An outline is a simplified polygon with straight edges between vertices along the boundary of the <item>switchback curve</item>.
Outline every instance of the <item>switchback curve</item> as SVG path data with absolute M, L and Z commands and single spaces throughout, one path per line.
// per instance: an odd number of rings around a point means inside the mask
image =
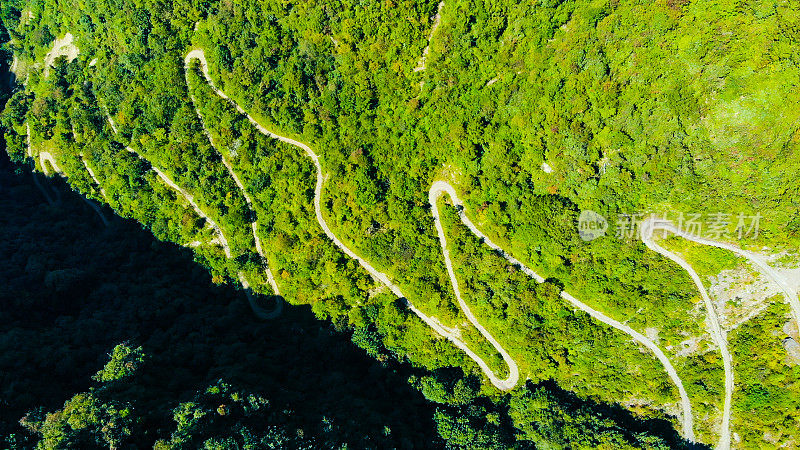
M 452 342 L 478 364 L 484 373 L 497 388 L 503 390 L 511 390 L 518 382 L 518 370 L 515 363 L 501 346 L 495 346 L 496 350 L 501 354 L 509 367 L 509 378 L 502 379 L 497 376 L 479 355 L 472 351 L 459 336 L 457 330 L 450 329 L 442 325 L 436 318 L 425 315 L 408 300 L 397 285 L 392 282 L 387 275 L 379 271 L 368 262 L 359 256 L 340 240 L 330 229 L 322 214 L 321 201 L 321 193 L 324 180 L 324 176 L 318 155 L 307 145 L 297 140 L 274 133 L 257 122 L 254 118 L 216 86 L 209 74 L 207 61 L 203 49 L 194 49 L 187 54 L 184 61 L 187 67 L 195 58 L 200 64 L 201 72 L 212 89 L 218 96 L 228 101 L 235 109 L 249 120 L 258 131 L 267 136 L 284 142 L 302 149 L 315 165 L 317 176 L 314 197 L 314 207 L 317 220 L 327 237 L 341 250 L 348 256 L 356 261 L 373 277 L 385 285 L 399 298 L 405 299 L 410 309 L 435 331 Z
M 681 399 L 683 436 L 694 442 L 693 414 L 690 400 L 681 380 L 672 364 L 663 352 L 652 340 L 623 323 L 611 318 L 587 305 L 565 291 L 561 291 L 560 296 L 577 308 L 585 312 L 597 320 L 629 335 L 637 342 L 649 349 L 663 365 L 668 375 L 678 389 Z M 450 264 L 449 255 L 444 247 L 445 243 L 443 233 L 439 220 L 435 201 L 443 194 L 450 196 L 461 220 L 473 234 L 482 239 L 484 243 L 509 262 L 519 267 L 523 272 L 539 283 L 545 282 L 545 278 L 538 274 L 502 249 L 476 227 L 472 221 L 466 216 L 463 205 L 454 188 L 448 183 L 444 181 L 433 182 L 429 195 L 429 200 L 434 211 L 434 215 L 445 254 L 445 258 L 454 288 L 457 289 L 457 283 Z

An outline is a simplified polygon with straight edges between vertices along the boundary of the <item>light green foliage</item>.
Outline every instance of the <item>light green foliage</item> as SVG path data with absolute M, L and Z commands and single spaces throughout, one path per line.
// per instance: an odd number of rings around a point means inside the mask
M 471 402 L 476 398 L 477 394 L 475 379 L 459 378 L 449 378 L 437 376 L 424 376 L 423 378 L 411 380 L 413 384 L 417 386 L 428 400 L 438 403 L 458 406 L 465 405 Z
M 105 382 L 116 381 L 128 376 L 132 375 L 145 360 L 145 356 L 142 350 L 142 347 L 132 348 L 125 344 L 120 344 L 115 347 L 110 355 L 110 359 L 103 369 L 97 372 L 93 377 L 94 381 Z
M 35 448 L 50 449 L 104 446 L 116 448 L 130 436 L 137 420 L 134 416 L 131 404 L 127 402 L 109 399 L 104 385 L 99 388 L 77 394 L 63 404 L 63 408 L 51 413 L 44 414 L 40 411 L 29 413 L 20 423 L 28 429 L 41 437 Z M 106 367 L 95 376 L 95 380 L 104 382 L 118 380 L 134 374 L 143 357 L 140 348 L 132 350 L 123 344 L 119 344 L 114 350 Z
M 445 441 L 448 448 L 490 449 L 497 449 L 508 448 L 500 441 L 502 440 L 497 434 L 497 430 L 490 428 L 478 428 L 472 423 L 469 416 L 461 414 L 449 414 L 443 410 L 438 410 L 434 417 L 437 423 L 437 429 L 439 433 Z
M 216 449 L 241 448 L 310 448 L 315 441 L 313 437 L 305 438 L 301 429 L 291 430 L 293 420 L 290 413 L 286 411 L 281 412 L 273 410 L 268 400 L 255 394 L 249 394 L 235 390 L 231 385 L 220 380 L 202 393 L 198 393 L 193 401 L 182 403 L 174 410 L 174 419 L 176 426 L 169 439 L 156 442 L 155 449 L 188 449 L 193 448 Z M 332 432 L 328 437 L 334 443 L 336 438 Z

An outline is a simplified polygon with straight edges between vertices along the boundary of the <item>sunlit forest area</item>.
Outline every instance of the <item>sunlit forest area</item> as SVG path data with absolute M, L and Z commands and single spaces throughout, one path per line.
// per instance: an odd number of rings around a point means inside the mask
M 279 321 L 261 322 L 252 317 L 241 290 L 214 284 L 206 269 L 194 262 L 190 251 L 154 239 L 135 222 L 114 217 L 110 208 L 101 210 L 110 226 L 60 180 L 37 175 L 3 157 L 0 166 L 0 204 L 6 213 L 0 220 L 3 271 L 0 316 L 9 326 L 0 333 L 1 366 L 0 435 L 3 448 L 99 448 L 124 445 L 145 448 L 230 448 L 439 447 L 465 445 L 526 448 L 544 440 L 565 443 L 564 429 L 571 429 L 589 444 L 601 436 L 634 446 L 635 442 L 668 442 L 675 439 L 663 424 L 656 425 L 668 440 L 646 438 L 646 426 L 623 411 L 579 399 L 547 382 L 521 390 L 519 396 L 496 404 L 478 393 L 479 380 L 453 368 L 429 372 L 398 364 L 373 330 L 341 328 L 315 318 L 308 307 L 289 309 Z M 514 420 L 524 425 L 521 430 L 513 426 Z
M 528 3 L 475 1 L 309 2 L 148 0 L 139 2 L 14 0 L 2 4 L 3 69 L 4 195 L 5 297 L 0 310 L 6 321 L 1 433 L 10 447 L 155 446 L 159 448 L 368 447 L 670 448 L 715 443 L 729 433 L 738 448 L 800 440 L 800 366 L 785 360 L 791 299 L 778 295 L 729 334 L 736 383 L 731 407 L 723 358 L 712 333 L 696 283 L 683 268 L 621 231 L 617 216 L 667 211 L 733 217 L 722 231 L 736 237 L 736 216 L 763 217 L 759 232 L 732 240 L 741 248 L 785 256 L 791 264 L 800 244 L 800 117 L 796 105 L 800 73 L 800 6 L 775 0 L 665 1 L 542 0 Z M 674 241 L 664 244 L 688 258 L 706 280 L 748 262 Z M 449 278 L 429 202 L 429 188 L 440 179 L 452 184 L 464 199 L 463 208 L 446 199 L 438 203 L 453 269 Z M 260 321 L 250 313 L 242 279 L 256 295 L 288 304 L 277 320 Z M 609 232 L 599 240 L 583 240 L 574 226 L 585 209 L 609 218 Z M 495 243 L 545 279 L 541 282 L 506 260 L 459 219 L 463 212 Z M 331 240 L 331 232 L 404 291 L 402 299 Z M 501 391 L 484 375 L 510 376 L 509 357 L 519 368 L 520 382 Z M 663 351 L 676 375 L 641 342 L 620 331 L 624 325 Z M 433 317 L 477 356 L 464 352 L 422 318 Z M 600 320 L 564 300 L 566 291 L 610 319 Z M 186 54 L 203 49 L 212 83 Z M 453 279 L 486 333 L 477 328 L 455 294 Z M 687 437 L 684 398 L 691 399 L 694 444 Z M 288 139 L 306 144 L 320 156 L 316 163 Z M 732 408 L 731 433 L 719 427 Z M 62 39 L 70 52 L 51 58 Z M 47 179 L 29 172 L 62 173 Z

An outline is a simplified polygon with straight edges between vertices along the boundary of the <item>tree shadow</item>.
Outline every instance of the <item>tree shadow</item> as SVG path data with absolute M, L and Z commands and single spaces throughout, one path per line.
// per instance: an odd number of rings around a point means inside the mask
M 93 385 L 90 377 L 107 361 L 107 353 L 120 341 L 142 346 L 149 358 L 138 374 L 135 388 L 119 394 L 135 402 L 136 411 L 147 411 L 144 424 L 149 434 L 136 437 L 136 444 L 149 446 L 174 428 L 172 410 L 221 378 L 242 390 L 260 394 L 308 424 L 307 432 L 314 432 L 327 419 L 342 438 L 359 447 L 394 446 L 426 446 L 436 439 L 432 406 L 406 381 L 412 368 L 394 363 L 379 363 L 351 343 L 349 333 L 337 333 L 331 324 L 317 320 L 308 306 L 286 306 L 277 320 L 265 321 L 255 318 L 241 289 L 214 285 L 206 268 L 195 262 L 191 250 L 157 240 L 133 220 L 119 219 L 104 228 L 93 211 L 59 179 L 46 180 L 62 193 L 63 202 L 49 206 L 36 191 L 29 176 L 13 175 L 4 151 L 0 166 L 1 206 L 5 213 L 0 219 L 0 234 L 5 245 L 0 246 L 0 285 L 0 318 L 7 326 L 0 334 L 0 399 L 0 436 L 9 433 L 24 434 L 17 422 L 27 411 L 39 406 L 54 411 L 75 393 L 85 391 Z M 266 296 L 257 300 L 267 309 L 281 298 Z

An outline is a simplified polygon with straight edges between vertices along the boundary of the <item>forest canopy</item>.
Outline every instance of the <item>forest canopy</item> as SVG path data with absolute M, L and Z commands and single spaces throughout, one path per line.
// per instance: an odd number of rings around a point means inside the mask
M 138 2 L 13 0 L 1 8 L 3 55 L 16 74 L 1 118 L 7 154 L 16 165 L 63 176 L 74 190 L 149 230 L 155 238 L 187 247 L 216 284 L 244 285 L 252 303 L 306 305 L 382 364 L 398 364 L 414 373 L 404 378 L 437 408 L 432 415 L 440 445 L 463 446 L 514 442 L 520 445 L 642 447 L 681 446 L 678 434 L 710 445 L 728 434 L 717 427 L 728 410 L 729 366 L 707 318 L 714 316 L 687 270 L 646 244 L 630 219 L 661 212 L 671 219 L 704 218 L 720 239 L 750 251 L 767 251 L 796 264 L 800 233 L 800 116 L 796 106 L 800 79 L 799 5 L 775 0 L 666 1 L 542 0 L 525 3 L 472 0 L 365 2 L 314 0 L 308 2 L 148 0 Z M 733 428 L 750 446 L 797 440 L 800 369 L 786 360 L 790 299 L 775 295 L 743 324 L 730 325 L 735 369 L 755 373 L 741 358 L 756 340 L 783 366 L 736 391 Z M 212 435 L 219 422 L 192 425 L 185 417 L 205 414 L 203 403 L 238 394 L 241 388 L 206 378 L 189 388 L 197 397 L 195 406 L 182 403 L 178 431 L 151 441 L 181 447 L 185 434 Z M 111 357 L 133 359 L 129 367 L 92 368 L 97 383 L 134 383 L 154 350 L 132 344 Z M 704 281 L 747 262 L 694 250 L 676 238 L 662 243 L 700 267 Z M 50 289 L 68 291 L 90 276 L 87 268 L 47 269 L 35 257 L 31 265 Z M 605 236 L 590 241 L 577 230 L 587 210 L 606 221 Z M 462 199 L 429 199 L 432 184 L 446 181 Z M 107 388 L 101 384 L 72 399 L 86 406 Z M 750 419 L 738 405 L 765 405 L 768 398 L 781 407 L 757 409 Z M 511 389 L 500 390 L 497 378 L 512 379 L 517 368 L 520 374 Z M 691 399 L 694 431 L 686 429 L 686 399 Z M 116 398 L 96 408 L 125 409 Z M 741 305 L 722 303 L 723 318 Z M 43 420 L 27 428 L 42 435 Z

